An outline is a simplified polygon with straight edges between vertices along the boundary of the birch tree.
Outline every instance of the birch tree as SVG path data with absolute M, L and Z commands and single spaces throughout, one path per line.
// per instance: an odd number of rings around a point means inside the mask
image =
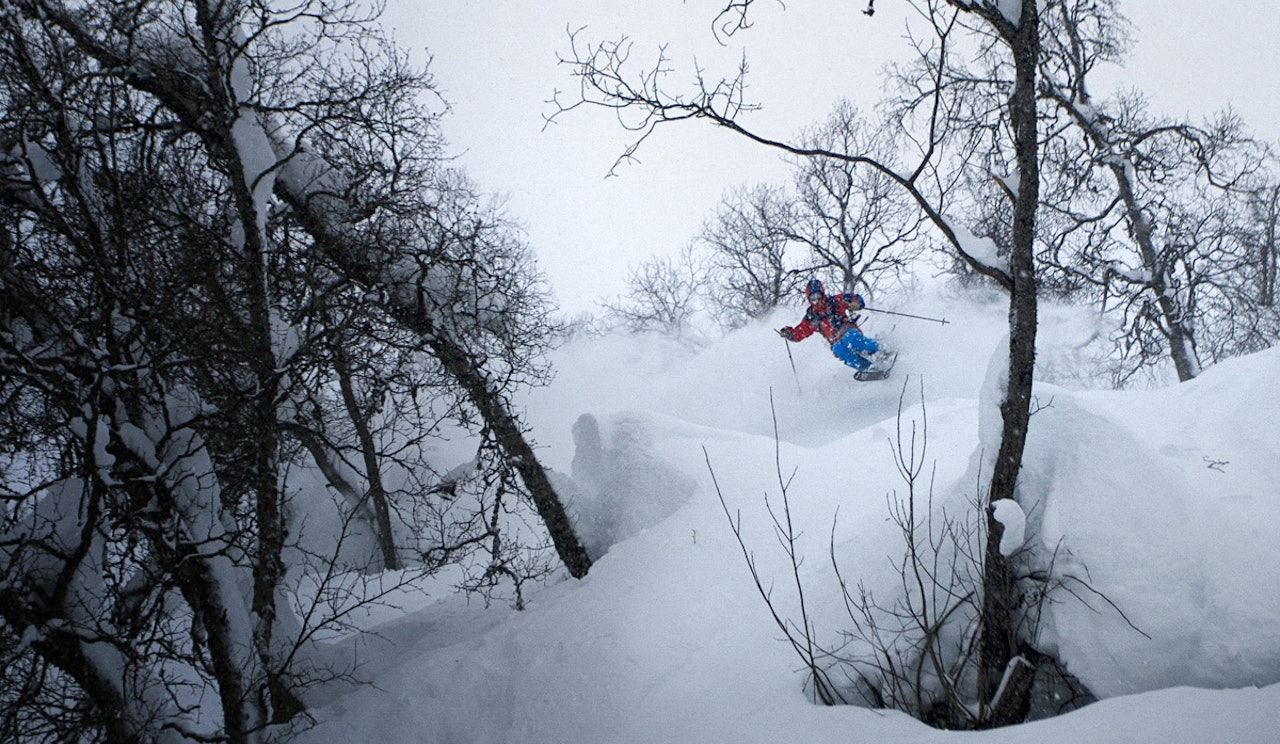
M 1264 156 L 1245 133 L 1240 118 L 1227 114 L 1201 125 L 1150 115 L 1142 96 L 1133 92 L 1107 101 L 1094 100 L 1090 86 L 1091 75 L 1101 64 L 1119 62 L 1129 45 L 1129 26 L 1113 2 L 1057 2 L 1047 8 L 1046 24 L 1050 27 L 1042 60 L 1043 91 L 1070 127 L 1057 135 L 1072 141 L 1053 148 L 1058 172 L 1072 176 L 1049 203 L 1050 209 L 1077 224 L 1062 230 L 1074 236 L 1080 260 L 1073 264 L 1089 282 L 1101 288 L 1103 308 L 1110 301 L 1122 309 L 1119 338 L 1122 354 L 1135 359 L 1139 368 L 1166 353 L 1180 381 L 1194 379 L 1203 369 L 1199 340 L 1206 326 L 1219 330 L 1232 312 L 1214 313 L 1214 307 L 1244 309 L 1230 277 L 1242 275 L 1241 251 L 1203 232 L 1206 226 L 1243 197 Z

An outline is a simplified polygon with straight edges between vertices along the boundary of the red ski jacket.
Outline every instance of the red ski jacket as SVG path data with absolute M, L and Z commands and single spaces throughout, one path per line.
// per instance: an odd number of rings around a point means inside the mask
M 780 331 L 791 341 L 800 341 L 819 331 L 832 344 L 839 340 L 849 328 L 859 329 L 854 319 L 848 316 L 849 310 L 858 311 L 864 307 L 864 303 L 860 295 L 848 293 L 833 295 L 824 295 L 821 300 L 810 305 L 803 320 L 794 327 L 785 327 Z

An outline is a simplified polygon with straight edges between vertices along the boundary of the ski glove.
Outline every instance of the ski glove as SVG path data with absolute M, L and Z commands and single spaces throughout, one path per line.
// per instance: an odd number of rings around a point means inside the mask
M 783 338 L 789 341 L 792 340 L 792 329 L 789 327 L 785 327 L 778 330 L 778 334 Z

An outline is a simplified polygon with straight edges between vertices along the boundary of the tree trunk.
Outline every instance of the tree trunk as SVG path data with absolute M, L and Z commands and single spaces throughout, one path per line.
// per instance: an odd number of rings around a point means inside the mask
M 206 558 L 188 545 L 178 547 L 175 565 L 170 567 L 178 578 L 180 590 L 195 614 L 203 630 L 210 661 L 209 668 L 216 681 L 223 710 L 224 733 L 231 744 L 245 744 L 258 740 L 258 732 L 268 717 L 261 690 L 264 680 L 255 678 L 254 670 L 266 676 L 267 671 L 245 658 L 245 640 L 229 620 L 232 613 L 224 603 L 223 589 L 216 577 L 217 571 Z
M 1036 666 L 1025 656 L 1014 656 L 1006 667 L 1006 671 L 1000 683 L 986 723 L 990 727 L 995 727 L 1018 724 L 1025 720 L 1030 711 L 1031 693 L 1036 674 Z
M 262 740 L 262 727 L 288 710 L 283 707 L 273 710 L 272 705 L 297 700 L 289 691 L 270 689 L 274 677 L 260 646 L 262 617 L 257 614 L 257 564 L 245 568 L 234 559 L 236 537 L 223 522 L 226 508 L 211 456 L 199 434 L 185 425 L 167 429 L 170 412 L 156 413 L 156 406 L 147 417 L 166 424 L 154 424 L 144 419 L 139 429 L 165 431 L 160 449 L 154 453 L 130 449 L 130 453 L 144 463 L 153 461 L 157 477 L 153 499 L 165 518 L 159 523 L 173 527 L 152 532 L 148 537 L 157 561 L 171 576 L 195 615 L 209 655 L 209 671 L 216 681 L 223 708 L 224 732 L 229 742 L 251 744 Z M 248 575 L 254 578 L 254 592 L 246 599 L 244 589 Z
M 257 533 L 254 567 L 253 610 L 255 617 L 255 644 L 266 672 L 270 698 L 269 709 L 272 723 L 285 722 L 303 710 L 304 706 L 284 681 L 274 651 L 277 610 L 277 590 L 284 574 L 283 552 L 286 536 L 279 471 L 278 452 L 279 447 L 278 378 L 271 323 L 271 292 L 266 266 L 268 260 L 266 238 L 260 225 L 265 223 L 265 216 L 260 217 L 252 186 L 247 180 L 240 153 L 230 145 L 232 137 L 229 127 L 222 135 L 228 146 L 225 155 L 232 176 L 229 180 L 243 234 L 242 258 L 247 298 L 248 336 L 246 350 L 255 387 L 248 435 L 252 444 L 252 472 Z
M 573 577 L 583 578 L 593 563 L 576 534 L 560 499 L 506 401 L 473 358 L 436 323 L 424 294 L 405 284 L 406 280 L 388 276 L 368 254 L 372 249 L 356 244 L 331 228 L 323 208 L 312 204 L 303 185 L 292 183 L 286 169 L 277 183 L 276 194 L 293 207 L 302 226 L 345 276 L 363 286 L 385 288 L 388 299 L 388 311 L 404 327 L 416 333 L 444 369 L 465 392 L 493 434 L 507 461 L 516 471 L 525 485 L 563 563 Z
M 1018 25 L 1000 28 L 1011 48 L 1015 67 L 1015 85 L 1008 109 L 1014 132 L 1018 182 L 1011 236 L 1010 272 L 1012 281 L 1009 312 L 1009 350 L 1007 390 L 1001 405 L 1002 429 L 1000 446 L 993 467 L 988 496 L 987 521 L 988 533 L 984 565 L 984 596 L 979 658 L 979 695 L 983 707 L 992 703 L 1006 669 L 1016 654 L 1015 622 L 1016 590 L 1011 562 L 999 551 L 1003 527 L 995 518 L 990 503 L 1003 499 L 1014 499 L 1027 434 L 1034 372 L 1037 320 L 1037 292 L 1034 253 L 1036 210 L 1039 199 L 1036 81 L 1039 52 L 1039 24 L 1036 3 L 1023 2 Z M 1021 705 L 1016 699 L 1003 704 Z
M 1170 292 L 1172 283 L 1168 268 L 1168 262 L 1156 248 L 1155 229 L 1136 192 L 1132 167 L 1137 156 L 1133 153 L 1120 153 L 1110 137 L 1098 122 L 1081 114 L 1074 101 L 1055 91 L 1054 96 L 1063 108 L 1074 117 L 1100 158 L 1110 171 L 1117 187 L 1131 235 L 1137 247 L 1142 266 L 1150 275 L 1145 288 L 1153 294 L 1155 307 L 1158 314 L 1157 325 L 1168 340 L 1170 354 L 1180 381 L 1189 381 L 1200 374 L 1201 366 L 1196 352 L 1193 328 L 1186 320 L 1185 308 L 1181 308 Z M 1082 79 L 1076 86 L 1083 87 Z
M 1277 223 L 1280 218 L 1280 185 L 1266 190 L 1266 196 L 1262 208 L 1262 231 L 1259 249 L 1260 274 L 1259 287 L 1259 303 L 1265 307 L 1272 307 L 1276 302 L 1277 262 L 1277 252 L 1280 248 L 1277 244 Z
M 74 633 L 58 629 L 45 632 L 45 636 L 32 644 L 32 650 L 70 676 L 83 691 L 98 713 L 103 735 L 107 744 L 133 744 L 147 739 L 152 732 L 148 729 L 146 718 L 140 720 L 133 715 L 141 712 L 121 695 L 120 680 L 108 677 L 93 659 L 105 656 L 99 649 L 103 644 L 85 643 Z M 86 652 L 86 646 L 98 645 L 93 654 Z M 150 711 L 141 711 L 144 715 Z
M 375 515 L 379 546 L 382 554 L 384 569 L 396 570 L 401 567 L 396 551 L 390 516 L 390 509 L 381 476 L 377 452 L 367 416 L 361 409 L 352 382 L 352 373 L 345 351 L 340 348 L 334 348 L 334 363 L 344 404 L 352 423 L 361 451 L 367 487 L 364 499 L 371 504 Z
M 1200 363 L 1195 352 L 1194 336 L 1183 310 L 1169 293 L 1170 282 L 1165 264 L 1155 246 L 1154 230 L 1135 194 L 1128 172 L 1122 164 L 1112 163 L 1110 167 L 1118 186 L 1127 214 L 1133 238 L 1137 244 L 1144 266 L 1151 274 L 1148 286 L 1154 297 L 1163 330 L 1169 343 L 1169 351 L 1180 381 L 1184 382 L 1196 377 L 1201 370 Z
M 497 442 L 529 491 L 539 515 L 546 526 L 559 556 L 571 575 L 576 578 L 583 578 L 590 569 L 591 560 L 578 538 L 559 498 L 529 443 L 524 437 L 521 427 L 498 392 L 493 390 L 482 370 L 477 367 L 469 355 L 445 335 L 423 330 L 424 339 L 450 375 L 463 387 L 493 433 Z M 419 313 L 411 327 L 429 329 L 431 324 L 425 314 Z

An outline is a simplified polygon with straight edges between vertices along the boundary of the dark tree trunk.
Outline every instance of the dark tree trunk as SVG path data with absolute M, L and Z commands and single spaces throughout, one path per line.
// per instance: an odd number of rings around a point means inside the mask
M 519 474 L 530 494 L 541 519 L 547 528 L 559 556 L 571 575 L 576 578 L 585 577 L 591 566 L 591 560 L 578 538 L 565 510 L 546 473 L 524 435 L 520 424 L 511 413 L 505 400 L 491 386 L 486 377 L 469 355 L 445 335 L 424 331 L 423 336 L 448 373 L 463 387 L 493 433 L 507 460 Z M 430 328 L 430 321 L 420 314 L 412 328 Z
M 381 476 L 377 451 L 367 415 L 361 408 L 354 389 L 351 370 L 345 351 L 339 348 L 334 351 L 334 363 L 344 404 L 352 423 L 361 451 L 367 486 L 365 498 L 372 506 L 375 516 L 378 535 L 378 543 L 382 554 L 384 569 L 397 570 L 400 566 L 391 525 L 390 508 Z
M 109 744 L 132 744 L 145 740 L 150 733 L 142 722 L 132 719 L 128 702 L 121 697 L 118 685 L 119 680 L 104 678 L 99 667 L 91 662 L 85 652 L 85 643 L 73 632 L 55 631 L 47 633 L 43 639 L 32 644 L 32 648 L 42 657 L 69 675 L 84 692 L 99 714 L 104 740 Z
M 503 395 L 493 387 L 483 369 L 444 329 L 439 328 L 424 295 L 411 302 L 406 294 L 410 287 L 396 286 L 381 271 L 369 253 L 372 249 L 356 245 L 331 229 L 325 215 L 289 184 L 286 177 L 277 182 L 276 194 L 295 208 L 300 223 L 344 275 L 363 286 L 387 288 L 389 312 L 404 327 L 414 332 L 466 394 L 492 432 L 507 461 L 516 471 L 525 485 L 563 563 L 573 577 L 583 578 L 593 563 L 577 536 L 560 499 Z
M 1259 285 L 1259 304 L 1269 308 L 1276 303 L 1277 266 L 1277 253 L 1280 248 L 1277 244 L 1277 223 L 1280 216 L 1280 187 L 1273 187 L 1265 191 L 1266 198 L 1259 200 L 1263 202 L 1262 213 L 1262 232 L 1259 248 L 1260 276 Z
M 991 704 L 1006 670 L 1017 653 L 1015 630 L 1016 589 L 1011 561 L 999 551 L 1003 527 L 995 518 L 989 503 L 1004 499 L 1014 499 L 1028 429 L 1034 368 L 1037 325 L 1037 286 L 1034 262 L 1034 239 L 1039 190 L 1036 84 L 1039 49 L 1039 22 L 1036 2 L 1023 2 L 1020 20 L 1015 26 L 996 17 L 992 20 L 1011 48 L 1015 69 L 1015 84 L 1008 108 L 1014 132 L 1018 185 L 1014 203 L 1010 261 L 1009 350 L 1007 392 L 1000 406 L 1002 422 L 1001 442 L 992 468 L 987 511 L 988 536 L 985 553 L 983 614 L 979 664 L 980 701 L 985 705 Z M 991 711 L 990 721 L 1008 717 L 1005 708 L 1020 709 L 1026 702 L 1008 693 L 1000 698 L 1001 711 Z M 1019 694 L 1029 696 L 1030 687 Z

